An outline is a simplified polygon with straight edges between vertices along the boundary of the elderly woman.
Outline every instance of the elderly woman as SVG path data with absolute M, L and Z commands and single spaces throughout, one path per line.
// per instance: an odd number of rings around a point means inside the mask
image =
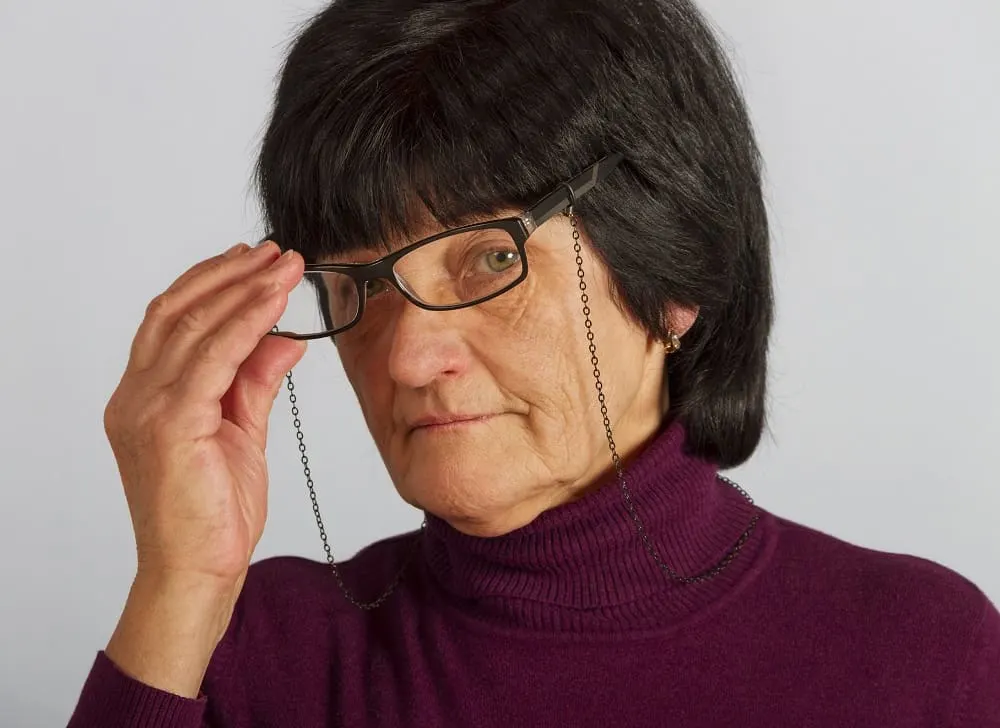
M 137 572 L 118 628 L 94 662 L 70 725 L 181 728 L 245 726 L 1000 726 L 1000 613 L 974 584 L 934 562 L 860 548 L 768 513 L 719 472 L 749 459 L 764 428 L 767 353 L 773 310 L 768 234 L 758 154 L 746 109 L 720 48 L 690 0 L 337 0 L 302 30 L 286 61 L 256 170 L 270 240 L 251 249 L 241 244 L 190 269 L 150 304 L 104 418 L 128 499 L 138 548 Z M 420 530 L 377 542 L 343 564 L 334 561 L 316 508 L 328 563 L 285 557 L 249 564 L 267 516 L 265 441 L 272 402 L 311 339 L 332 339 L 399 496 L 426 514 Z M 307 485 L 313 486 L 300 430 Z

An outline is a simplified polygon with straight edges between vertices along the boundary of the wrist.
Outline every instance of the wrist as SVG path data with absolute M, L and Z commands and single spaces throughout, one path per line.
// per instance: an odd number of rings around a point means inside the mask
M 150 605 L 169 607 L 170 613 L 181 622 L 187 622 L 189 628 L 198 630 L 210 636 L 214 635 L 217 642 L 224 634 L 243 583 L 243 578 L 237 580 L 196 573 L 163 571 L 156 572 L 139 570 L 134 577 L 128 600 Z
M 107 655 L 124 672 L 140 682 L 184 697 L 195 698 L 216 648 L 227 630 L 242 583 L 194 574 L 141 572 L 136 575 L 122 615 L 105 651 Z

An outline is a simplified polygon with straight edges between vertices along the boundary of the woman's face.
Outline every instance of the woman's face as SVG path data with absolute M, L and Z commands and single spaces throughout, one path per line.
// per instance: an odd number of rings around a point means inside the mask
M 579 496 L 590 482 L 612 466 L 587 341 L 570 222 L 562 214 L 538 228 L 526 244 L 529 277 L 513 289 L 484 304 L 454 311 L 425 311 L 409 303 L 393 288 L 370 304 L 358 325 L 337 337 L 338 350 L 370 431 L 403 500 L 445 519 L 461 531 L 480 536 L 500 535 L 527 524 L 543 511 Z M 583 258 L 601 377 L 618 450 L 623 456 L 657 430 L 661 417 L 661 390 L 664 361 L 663 348 L 627 317 L 610 300 L 607 271 L 584 243 Z M 422 417 L 486 416 L 482 419 L 443 426 L 414 426 Z M 441 231 L 428 227 L 426 235 Z

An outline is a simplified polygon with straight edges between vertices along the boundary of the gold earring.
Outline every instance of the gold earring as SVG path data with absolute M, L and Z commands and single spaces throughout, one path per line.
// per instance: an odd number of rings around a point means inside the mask
M 668 331 L 668 339 L 664 346 L 665 353 L 669 355 L 675 353 L 680 350 L 681 346 L 680 338 L 672 331 Z

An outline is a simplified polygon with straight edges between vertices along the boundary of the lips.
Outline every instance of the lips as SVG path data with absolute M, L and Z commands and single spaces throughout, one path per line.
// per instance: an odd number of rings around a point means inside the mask
M 431 427 L 449 425 L 465 422 L 482 421 L 495 416 L 492 412 L 485 414 L 449 414 L 429 415 L 421 417 L 414 421 L 411 425 L 411 430 L 415 430 L 426 427 Z

